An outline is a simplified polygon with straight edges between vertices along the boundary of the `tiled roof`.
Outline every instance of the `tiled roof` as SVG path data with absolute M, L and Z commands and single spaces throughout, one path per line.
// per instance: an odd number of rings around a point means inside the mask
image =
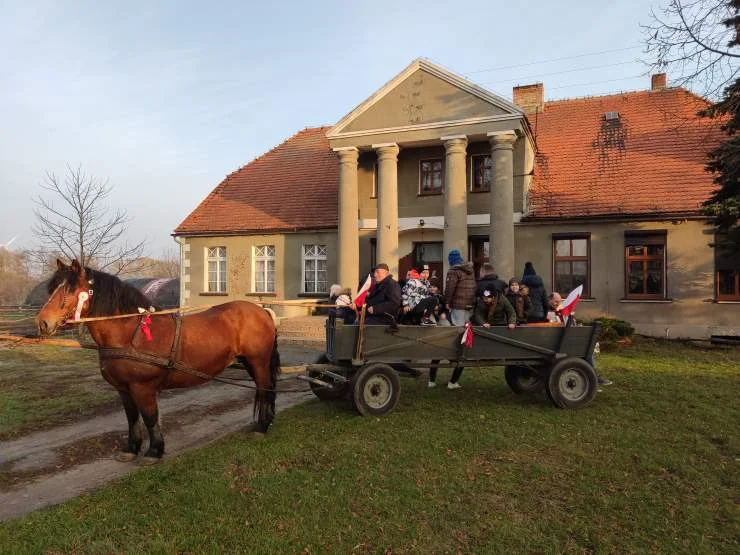
M 588 98 L 547 102 L 543 113 L 528 116 L 538 147 L 535 172 L 529 195 L 530 214 L 527 219 L 570 217 L 593 217 L 659 214 L 694 214 L 714 188 L 711 174 L 705 171 L 707 153 L 722 137 L 718 121 L 697 117 L 697 112 L 707 106 L 706 101 L 681 88 L 635 92 Z M 605 112 L 618 112 L 620 118 L 613 120 L 605 119 Z
M 338 159 L 330 147 L 325 135 L 329 127 L 306 129 L 297 133 L 275 148 L 226 177 L 176 229 L 175 234 L 213 234 L 264 231 L 284 231 L 298 229 L 314 229 L 337 228 Z
M 704 170 L 708 152 L 722 137 L 718 122 L 695 116 L 707 102 L 681 88 L 547 102 L 543 113 L 528 116 L 538 147 L 535 171 L 529 194 L 530 211 L 525 220 L 559 218 L 696 214 L 700 205 L 713 191 L 712 176 Z M 225 234 L 337 228 L 338 161 L 325 136 L 330 126 L 302 130 L 280 145 L 227 176 L 175 230 L 176 234 Z M 605 112 L 619 112 L 619 120 L 605 120 Z

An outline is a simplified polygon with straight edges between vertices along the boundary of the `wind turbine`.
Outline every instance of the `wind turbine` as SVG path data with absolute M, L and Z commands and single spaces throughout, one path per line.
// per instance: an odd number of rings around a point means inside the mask
M 13 242 L 17 239 L 17 236 L 14 236 L 6 243 L 0 246 L 1 247 L 8 249 Z

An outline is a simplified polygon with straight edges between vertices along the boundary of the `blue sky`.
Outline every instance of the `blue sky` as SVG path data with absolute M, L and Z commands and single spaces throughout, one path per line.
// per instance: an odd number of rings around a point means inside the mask
M 26 2 L 0 0 L 0 158 L 0 245 L 18 235 L 13 247 L 32 247 L 33 198 L 46 171 L 63 173 L 66 164 L 80 165 L 90 173 L 109 180 L 114 189 L 110 205 L 126 209 L 133 220 L 128 230 L 132 241 L 147 237 L 151 255 L 175 247 L 169 233 L 226 175 L 305 127 L 334 123 L 420 55 L 511 99 L 511 86 L 543 81 L 547 100 L 649 88 L 649 77 L 642 62 L 642 35 L 638 24 L 647 22 L 653 2 L 632 0 L 610 3 L 590 1 L 550 2 L 435 1 L 415 2 L 265 2 L 253 5 L 247 2 Z

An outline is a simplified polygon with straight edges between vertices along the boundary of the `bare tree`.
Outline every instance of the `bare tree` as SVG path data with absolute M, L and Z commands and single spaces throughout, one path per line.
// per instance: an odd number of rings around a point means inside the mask
M 711 99 L 716 99 L 725 87 L 734 81 L 740 70 L 740 52 L 737 41 L 740 19 L 738 15 L 740 0 L 669 0 L 659 11 L 651 10 L 651 23 L 642 26 L 645 37 L 645 52 L 648 56 L 647 64 L 652 71 L 668 72 L 673 83 L 691 89 Z
M 34 280 L 30 273 L 26 255 L 22 252 L 13 251 L 4 247 L 0 247 L 0 305 L 22 305 L 26 296 L 34 284 Z
M 47 192 L 34 199 L 36 220 L 33 231 L 39 242 L 39 248 L 34 252 L 38 261 L 45 261 L 52 254 L 78 260 L 82 265 L 119 273 L 123 272 L 130 263 L 142 256 L 146 241 L 130 244 L 125 240 L 125 233 L 130 219 L 125 210 L 117 209 L 112 212 L 106 202 L 112 190 L 108 182 L 87 174 L 79 167 L 75 168 L 68 166 L 64 178 L 60 180 L 54 173 L 47 173 L 45 181 L 40 186 Z

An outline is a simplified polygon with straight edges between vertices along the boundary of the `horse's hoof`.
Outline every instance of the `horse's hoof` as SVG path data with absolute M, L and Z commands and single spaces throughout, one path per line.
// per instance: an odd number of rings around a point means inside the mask
M 142 466 L 148 466 L 160 463 L 162 459 L 159 457 L 145 456 L 143 456 L 138 459 L 138 464 Z
M 120 462 L 130 462 L 134 460 L 137 456 L 135 453 L 127 452 L 120 452 L 115 455 L 114 459 Z

